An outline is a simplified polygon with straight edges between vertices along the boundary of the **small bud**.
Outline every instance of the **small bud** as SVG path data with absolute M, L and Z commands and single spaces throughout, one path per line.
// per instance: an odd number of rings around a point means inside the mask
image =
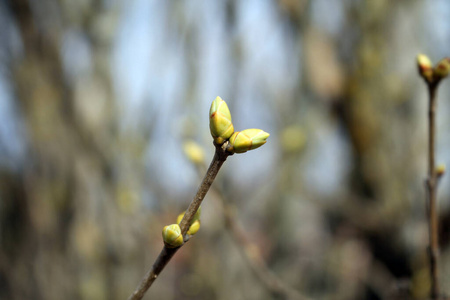
M 201 206 L 200 206 L 194 216 L 193 221 L 200 220 L 201 212 Z
M 210 131 L 213 138 L 216 143 L 220 145 L 230 138 L 234 131 L 234 128 L 232 123 L 231 114 L 225 101 L 219 97 L 215 97 L 217 98 L 212 102 L 209 114 L 210 120 Z
M 170 224 L 172 225 L 165 226 L 163 229 L 162 234 L 165 245 L 169 248 L 175 248 L 181 246 L 184 242 L 183 237 L 181 233 L 181 229 L 178 224 Z
M 233 153 L 244 153 L 250 150 L 256 149 L 266 143 L 266 140 L 269 136 L 269 134 L 260 129 L 247 129 L 239 132 L 235 132 L 229 139 L 230 145 L 227 150 Z
M 200 206 L 195 214 L 191 223 L 191 225 L 194 221 L 199 220 L 200 220 L 201 212 L 201 206 Z M 177 223 L 180 224 L 182 220 L 182 219 L 184 216 L 185 212 L 181 213 L 180 213 L 177 218 Z
M 445 164 L 441 164 L 437 166 L 435 171 L 438 178 L 442 177 L 445 173 L 446 172 L 446 168 Z
M 182 219 L 184 216 L 185 212 L 184 212 L 182 213 L 181 213 L 178 215 L 176 223 L 179 224 L 180 224 Z
M 198 232 L 198 231 L 200 227 L 200 223 L 201 207 L 199 207 L 199 208 L 195 214 L 192 221 L 190 226 L 186 234 L 193 235 Z M 177 216 L 177 223 L 180 224 L 184 216 L 185 212 L 182 213 Z
M 434 69 L 434 74 L 437 78 L 441 79 L 447 77 L 450 71 L 450 58 L 444 58 L 438 63 Z
M 419 54 L 418 56 L 417 54 L 417 61 L 418 71 L 421 76 L 428 82 L 432 81 L 433 73 L 432 63 L 430 60 L 427 56 L 423 54 Z
M 204 161 L 204 152 L 202 147 L 194 141 L 190 140 L 191 141 L 186 141 L 183 145 L 183 149 L 185 154 L 190 161 L 196 164 L 202 164 Z
M 200 222 L 199 220 L 195 220 L 191 225 L 188 230 L 187 233 L 187 234 L 192 235 L 196 234 L 199 231 L 200 227 Z

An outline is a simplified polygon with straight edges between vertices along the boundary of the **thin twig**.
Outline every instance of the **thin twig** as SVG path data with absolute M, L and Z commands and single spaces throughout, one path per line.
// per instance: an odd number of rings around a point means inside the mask
M 225 142 L 222 146 L 216 145 L 216 149 L 215 154 L 205 176 L 202 181 L 195 196 L 189 206 L 180 224 L 181 231 L 185 242 L 187 241 L 188 237 L 186 234 L 193 219 L 205 196 L 208 191 L 226 158 L 231 155 L 226 149 L 228 142 Z M 176 252 L 182 247 L 170 248 L 164 246 L 152 267 L 145 275 L 136 289 L 127 300 L 137 300 L 142 299 L 144 295 Z
M 173 256 L 181 247 L 175 248 L 169 248 L 164 246 L 152 267 L 145 275 L 136 289 L 128 299 L 129 300 L 135 300 L 142 299 L 144 295 L 170 260 Z
M 439 254 L 438 233 L 438 219 L 436 198 L 437 192 L 437 176 L 435 164 L 435 136 L 436 132 L 435 119 L 436 109 L 437 105 L 436 100 L 437 88 L 439 81 L 433 81 L 428 84 L 429 97 L 428 126 L 429 131 L 428 150 L 428 177 L 426 183 L 428 195 L 428 212 L 429 234 L 429 257 L 431 281 L 431 288 L 430 295 L 432 300 L 439 299 L 439 280 L 438 263 L 437 263 Z
M 230 154 L 226 149 L 228 145 L 228 142 L 226 142 L 221 146 L 216 145 L 216 149 L 215 154 L 212 161 L 202 182 L 198 190 L 196 195 L 190 204 L 180 224 L 181 231 L 184 236 L 187 232 L 196 212 L 200 206 L 204 198 L 220 169 L 222 165 Z

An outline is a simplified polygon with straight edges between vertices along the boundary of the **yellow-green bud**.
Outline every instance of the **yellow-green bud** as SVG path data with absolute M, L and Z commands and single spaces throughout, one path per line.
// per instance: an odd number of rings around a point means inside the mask
M 441 79 L 446 77 L 449 73 L 450 71 L 450 58 L 444 58 L 437 64 L 434 70 L 434 73 L 436 77 Z
M 162 233 L 164 244 L 169 248 L 174 248 L 178 247 L 182 245 L 184 241 L 181 233 L 181 229 L 179 225 L 177 224 L 172 224 L 164 227 Z
M 441 164 L 437 166 L 435 171 L 437 176 L 437 177 L 441 177 L 445 174 L 446 170 L 446 168 L 445 164 Z
M 220 145 L 230 138 L 234 131 L 234 128 L 232 123 L 231 114 L 225 101 L 219 97 L 215 97 L 217 98 L 212 102 L 209 114 L 210 122 L 210 131 L 213 138 L 216 143 Z
M 248 129 L 238 132 L 236 132 L 231 136 L 229 141 L 230 145 L 227 149 L 229 152 L 236 153 L 243 153 L 257 148 L 261 146 L 266 143 L 266 140 L 269 136 L 269 134 L 260 129 Z
M 424 54 L 421 54 L 417 55 L 417 65 L 419 74 L 427 81 L 429 82 L 432 80 L 433 72 L 432 63 L 429 58 L 425 55 Z
M 199 220 L 201 215 L 201 206 L 200 206 L 195 214 L 193 218 L 193 221 Z
M 188 158 L 191 161 L 196 164 L 202 164 L 204 160 L 204 152 L 202 147 L 194 141 L 191 140 L 187 141 L 183 144 L 183 149 L 185 154 Z
M 176 223 L 179 224 L 181 223 L 182 218 L 183 218 L 185 213 L 184 212 L 178 215 Z
M 191 225 L 188 230 L 187 233 L 187 234 L 192 235 L 196 234 L 199 231 L 200 227 L 200 222 L 199 220 L 195 220 Z
M 193 235 L 198 232 L 198 231 L 200 227 L 200 223 L 201 207 L 199 207 L 199 208 L 195 214 L 189 228 L 186 234 Z M 182 213 L 177 216 L 177 223 L 180 224 L 185 214 L 185 212 Z
M 201 206 L 200 206 L 195 214 L 191 223 L 191 224 L 195 221 L 200 219 L 201 213 Z M 185 212 L 184 212 L 180 214 L 179 214 L 177 218 L 177 223 L 180 224 L 182 219 L 184 216 Z

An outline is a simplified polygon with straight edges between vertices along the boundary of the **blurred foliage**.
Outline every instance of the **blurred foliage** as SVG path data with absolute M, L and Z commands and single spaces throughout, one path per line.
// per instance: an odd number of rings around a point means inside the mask
M 272 134 L 263 148 L 248 153 L 229 157 L 213 185 L 222 187 L 223 195 L 211 190 L 203 205 L 201 230 L 180 250 L 147 294 L 148 299 L 275 299 L 259 282 L 240 256 L 240 245 L 230 238 L 224 223 L 221 196 L 236 207 L 236 219 L 269 268 L 282 281 L 312 299 L 423 299 L 428 294 L 429 284 L 426 252 L 427 239 L 424 180 L 426 173 L 426 88 L 416 71 L 415 58 L 418 53 L 428 53 L 434 62 L 449 54 L 450 5 L 445 1 L 294 0 L 228 1 L 7 0 L 0 3 L 0 195 L 0 299 L 125 299 L 134 289 L 162 248 L 161 228 L 175 220 L 178 213 L 186 209 L 202 176 L 196 169 L 212 157 L 214 149 L 207 124 L 209 104 L 218 95 L 228 102 L 236 128 L 259 127 Z M 441 287 L 449 295 L 450 265 L 450 193 L 448 176 L 442 177 L 439 190 L 441 218 Z M 444 82 L 439 91 L 437 162 L 449 162 L 448 83 Z

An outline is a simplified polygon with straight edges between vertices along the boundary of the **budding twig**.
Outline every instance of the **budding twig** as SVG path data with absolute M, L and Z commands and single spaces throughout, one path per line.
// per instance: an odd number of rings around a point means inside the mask
M 429 234 L 429 257 L 431 281 L 431 299 L 439 299 L 439 280 L 438 263 L 437 263 L 439 254 L 438 233 L 438 218 L 436 198 L 437 192 L 437 183 L 438 181 L 435 164 L 435 136 L 436 132 L 435 123 L 435 116 L 437 104 L 436 101 L 436 96 L 438 83 L 432 83 L 434 82 L 428 84 L 429 96 L 428 127 L 428 132 L 429 136 L 428 143 L 428 177 L 426 181 L 428 200 L 428 212 Z
M 197 232 L 198 228 L 190 229 L 194 220 L 196 214 L 205 196 L 212 184 L 222 165 L 229 156 L 235 153 L 243 153 L 249 150 L 255 149 L 265 144 L 269 134 L 259 129 L 249 129 L 242 131 L 242 135 L 239 139 L 236 134 L 233 140 L 231 138 L 234 133 L 234 127 L 231 118 L 231 114 L 225 101 L 218 97 L 211 104 L 209 115 L 210 123 L 210 131 L 213 138 L 216 149 L 215 154 L 205 176 L 202 181 L 196 194 L 182 218 L 179 224 L 172 224 L 164 227 L 163 232 L 164 247 L 150 270 L 146 274 L 137 288 L 127 300 L 136 300 L 141 299 L 174 254 L 188 241 L 190 236 L 189 230 Z
M 425 81 L 427 85 L 429 97 L 428 116 L 428 175 L 426 180 L 427 198 L 426 204 L 429 230 L 429 263 L 431 282 L 430 296 L 432 300 L 436 300 L 440 298 L 438 259 L 439 255 L 438 226 L 437 197 L 437 188 L 439 179 L 444 175 L 445 168 L 441 167 L 436 170 L 435 159 L 436 121 L 437 99 L 436 97 L 438 85 L 450 72 L 450 58 L 444 58 L 433 68 L 431 62 L 427 56 L 421 54 L 417 56 L 417 63 L 419 74 Z
M 216 149 L 215 154 L 194 198 L 190 204 L 180 224 L 182 235 L 185 236 L 193 219 L 205 196 L 219 171 L 222 165 L 230 154 L 226 149 L 228 142 L 225 142 L 222 146 L 216 145 Z M 181 247 L 173 248 L 169 248 L 165 246 L 163 248 L 150 270 L 145 275 L 138 286 L 128 299 L 129 300 L 137 300 L 142 299 L 147 290 L 148 290 L 164 268 L 173 256 Z

